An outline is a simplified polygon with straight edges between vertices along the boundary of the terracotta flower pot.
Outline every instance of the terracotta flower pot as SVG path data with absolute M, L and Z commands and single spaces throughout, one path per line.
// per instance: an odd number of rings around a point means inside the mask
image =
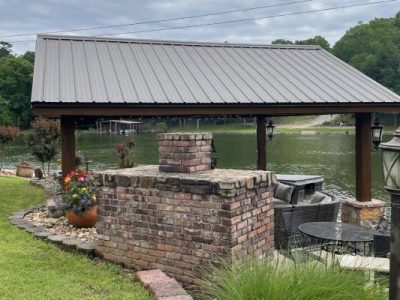
M 83 228 L 89 227 L 93 227 L 96 223 L 97 217 L 97 205 L 96 205 L 91 208 L 81 215 L 77 215 L 72 211 L 71 210 L 66 212 L 66 216 L 68 220 L 68 222 L 76 227 Z

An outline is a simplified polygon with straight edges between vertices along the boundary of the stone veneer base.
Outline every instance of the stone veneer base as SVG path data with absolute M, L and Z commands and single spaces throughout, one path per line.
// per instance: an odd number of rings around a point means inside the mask
M 106 259 L 138 269 L 160 269 L 184 284 L 185 287 L 196 287 L 200 285 L 204 270 L 211 266 L 217 257 L 230 261 L 234 258 L 252 255 L 265 255 L 273 250 L 273 212 L 272 195 L 275 178 L 271 171 L 227 170 L 217 169 L 195 173 L 168 173 L 159 171 L 159 165 L 124 169 L 104 171 L 96 175 L 95 181 L 98 197 L 98 220 L 97 227 L 98 237 L 97 252 Z
M 342 210 L 341 219 L 343 223 L 347 223 L 359 225 L 370 228 L 375 228 L 382 216 L 386 215 L 386 210 L 388 203 L 380 200 L 374 199 L 370 201 L 361 202 L 353 198 L 344 198 L 342 201 Z

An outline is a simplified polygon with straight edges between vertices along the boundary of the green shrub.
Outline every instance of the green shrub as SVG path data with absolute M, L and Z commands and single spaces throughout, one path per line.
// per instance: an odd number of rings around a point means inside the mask
M 0 172 L 2 169 L 2 165 L 5 155 L 9 143 L 16 139 L 19 133 L 19 129 L 17 127 L 9 126 L 0 126 Z
M 313 262 L 291 264 L 279 263 L 272 263 L 265 260 L 255 260 L 243 262 L 237 262 L 230 266 L 225 264 L 212 272 L 204 284 L 208 295 L 201 298 L 205 299 L 232 300 L 254 300 L 258 299 L 279 300 L 311 300 L 315 299 L 334 300 L 378 300 L 387 299 L 387 282 L 378 283 L 367 288 L 367 279 L 363 272 L 344 270 L 335 265 L 327 267 L 321 263 Z
M 43 118 L 39 118 L 32 122 L 32 129 L 27 137 L 28 143 L 31 149 L 31 153 L 42 163 L 42 168 L 44 172 L 44 165 L 47 161 L 47 175 L 50 176 L 50 165 L 51 161 L 55 158 L 58 153 L 59 147 L 59 140 L 60 134 L 59 123 L 54 120 L 48 120 Z

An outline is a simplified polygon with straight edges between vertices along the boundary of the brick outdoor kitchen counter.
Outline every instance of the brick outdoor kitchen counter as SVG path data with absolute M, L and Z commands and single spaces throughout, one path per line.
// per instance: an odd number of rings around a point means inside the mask
M 273 250 L 273 218 L 272 193 L 275 177 L 271 172 L 263 171 L 214 169 L 195 173 L 173 173 L 160 171 L 158 164 L 127 169 L 111 170 L 98 173 L 95 180 L 98 196 L 98 221 L 96 226 L 99 236 L 97 252 L 106 259 L 124 264 L 135 269 L 160 269 L 187 286 L 198 286 L 204 269 L 217 257 L 229 260 L 234 256 L 259 255 L 265 254 Z

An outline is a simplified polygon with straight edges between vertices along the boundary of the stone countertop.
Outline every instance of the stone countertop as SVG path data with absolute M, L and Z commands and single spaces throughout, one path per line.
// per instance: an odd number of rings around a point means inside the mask
M 240 194 L 252 188 L 256 185 L 262 184 L 268 186 L 275 184 L 276 180 L 274 173 L 270 171 L 252 170 L 220 169 L 216 169 L 192 173 L 179 173 L 161 172 L 158 165 L 148 165 L 125 169 L 106 170 L 95 174 L 95 184 L 99 186 L 106 186 L 113 187 L 117 186 L 130 187 L 145 187 L 150 188 L 154 187 L 167 186 L 182 187 L 184 192 L 186 187 L 190 187 L 188 192 L 198 191 L 199 194 L 205 194 L 209 193 L 229 197 Z

